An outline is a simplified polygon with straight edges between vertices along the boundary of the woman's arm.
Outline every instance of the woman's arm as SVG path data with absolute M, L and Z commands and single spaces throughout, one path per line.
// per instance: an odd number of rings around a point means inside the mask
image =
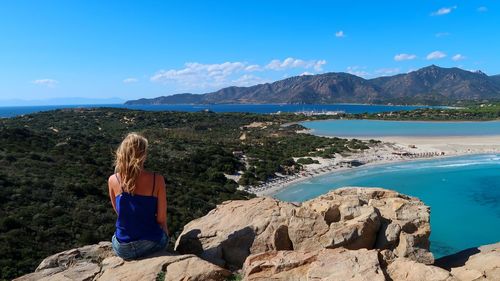
M 108 180 L 108 189 L 109 195 L 111 202 L 112 205 L 115 212 L 116 213 L 117 213 L 116 209 L 116 205 L 115 198 L 116 197 L 112 186 L 114 185 L 114 181 L 117 179 L 113 176 L 115 175 L 111 175 Z
M 167 221 L 167 207 L 166 188 L 164 178 L 160 175 L 158 182 L 158 191 L 157 198 L 158 202 L 157 207 L 157 222 L 163 230 L 169 237 L 170 235 L 168 230 Z

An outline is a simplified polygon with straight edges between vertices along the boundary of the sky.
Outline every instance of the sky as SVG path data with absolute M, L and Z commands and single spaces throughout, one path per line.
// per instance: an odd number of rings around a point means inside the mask
M 480 70 L 490 75 L 500 74 L 500 0 L 471 0 L 453 1 L 423 0 L 309 1 L 277 0 L 229 1 L 221 0 L 179 1 L 21 0 L 0 1 L 0 106 L 13 99 L 28 100 L 42 100 L 75 97 L 92 99 L 117 98 L 124 100 L 182 93 L 205 93 L 229 86 L 246 86 L 278 80 L 291 76 L 332 72 L 347 72 L 366 78 L 404 73 L 433 64 L 445 67 L 458 67 L 468 70 Z

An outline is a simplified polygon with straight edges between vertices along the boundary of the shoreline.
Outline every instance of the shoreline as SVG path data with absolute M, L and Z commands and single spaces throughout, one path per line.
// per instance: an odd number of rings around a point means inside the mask
M 357 168 L 345 163 L 348 161 L 359 161 L 365 163 L 360 167 L 372 166 L 404 162 L 444 158 L 451 157 L 492 153 L 500 153 L 500 135 L 498 136 L 438 137 L 385 137 L 376 139 L 383 142 L 376 145 L 367 150 L 349 155 L 335 155 L 335 158 L 329 159 L 314 157 L 310 157 L 320 162 L 320 164 L 312 164 L 304 165 L 304 170 L 295 175 L 282 177 L 262 184 L 256 187 L 252 187 L 246 190 L 260 197 L 265 196 L 271 196 L 292 185 L 319 176 L 323 176 L 327 174 L 346 171 Z M 357 138 L 360 139 L 369 140 L 365 138 Z

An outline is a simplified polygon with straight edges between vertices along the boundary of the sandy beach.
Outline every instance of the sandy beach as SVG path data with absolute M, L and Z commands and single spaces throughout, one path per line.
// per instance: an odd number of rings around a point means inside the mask
M 334 158 L 330 159 L 315 157 L 310 157 L 320 163 L 314 164 L 304 165 L 304 170 L 295 175 L 289 176 L 282 176 L 260 185 L 249 188 L 246 190 L 259 196 L 269 196 L 291 185 L 317 176 L 356 168 L 350 162 L 354 160 L 365 164 L 363 166 L 415 160 L 465 155 L 470 154 L 495 153 L 500 153 L 500 136 L 449 136 L 445 137 L 387 137 L 375 138 L 382 141 L 380 144 L 372 145 L 370 149 L 356 153 L 345 155 L 336 154 Z M 365 138 L 356 137 L 359 139 L 373 139 L 373 137 Z

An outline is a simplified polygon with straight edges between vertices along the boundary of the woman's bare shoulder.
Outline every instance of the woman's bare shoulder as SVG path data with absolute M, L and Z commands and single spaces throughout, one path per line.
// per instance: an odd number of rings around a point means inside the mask
M 117 183 L 118 181 L 116 172 L 115 174 L 110 175 L 108 179 L 108 183 Z
M 164 176 L 158 173 L 156 173 L 156 176 L 159 181 L 164 182 Z
M 161 174 L 157 172 L 153 172 L 147 171 L 144 170 L 143 172 L 145 176 L 153 178 L 153 176 L 156 180 L 161 181 L 159 180 L 164 180 L 164 178 Z

